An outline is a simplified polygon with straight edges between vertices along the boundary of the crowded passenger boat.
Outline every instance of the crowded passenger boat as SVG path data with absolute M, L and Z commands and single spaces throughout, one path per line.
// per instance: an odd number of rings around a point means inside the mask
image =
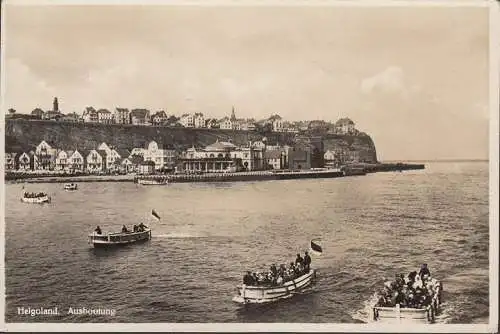
M 22 202 L 29 203 L 41 204 L 42 203 L 48 203 L 51 201 L 51 197 L 47 194 L 43 192 L 34 193 L 32 192 L 24 192 L 23 196 L 21 199 Z
M 296 260 L 288 265 L 282 264 L 279 266 L 272 264 L 267 272 L 253 272 L 248 271 L 243 277 L 243 284 L 237 286 L 238 295 L 233 298 L 233 301 L 240 304 L 272 302 L 281 299 L 290 297 L 295 293 L 310 285 L 316 272 L 310 267 L 311 263 L 311 258 L 306 250 L 304 258 L 298 253 Z
M 423 264 L 419 272 L 413 271 L 407 275 L 401 274 L 396 274 L 395 279 L 384 283 L 384 288 L 378 293 L 379 297 L 378 301 L 373 309 L 373 317 L 375 321 L 392 322 L 414 322 L 431 323 L 435 321 L 435 317 L 439 310 L 441 302 L 442 288 L 442 284 L 432 276 L 427 264 Z
M 67 190 L 71 191 L 73 190 L 77 190 L 77 184 L 73 183 L 67 183 L 64 185 L 64 189 Z
M 121 231 L 122 232 L 118 232 L 103 234 L 102 229 L 98 225 L 92 234 L 90 234 L 88 242 L 95 247 L 100 247 L 119 246 L 145 241 L 151 240 L 151 229 L 147 226 L 142 223 L 138 225 L 134 225 L 131 232 L 124 224 Z

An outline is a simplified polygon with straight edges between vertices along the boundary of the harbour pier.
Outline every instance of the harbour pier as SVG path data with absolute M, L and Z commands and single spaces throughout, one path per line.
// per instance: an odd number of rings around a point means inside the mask
M 312 178 L 332 178 L 343 177 L 344 173 L 336 168 L 332 170 L 323 170 L 319 171 L 311 170 L 289 171 L 265 171 L 243 172 L 212 173 L 192 174 L 179 174 L 169 175 L 168 178 L 169 182 L 176 183 L 199 182 L 225 182 L 248 181 L 278 180 Z M 147 176 L 136 176 L 133 181 L 137 183 L 139 179 L 146 179 L 155 180 L 165 176 L 157 175 L 149 175 Z

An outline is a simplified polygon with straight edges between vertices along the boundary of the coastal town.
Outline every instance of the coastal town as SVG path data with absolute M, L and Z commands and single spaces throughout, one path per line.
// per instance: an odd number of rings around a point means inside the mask
M 113 124 L 120 125 L 187 128 L 198 129 L 216 129 L 254 132 L 264 128 L 270 133 L 288 133 L 294 137 L 293 144 L 288 145 L 269 140 L 264 136 L 257 140 L 237 145 L 230 140 L 217 140 L 203 147 L 191 147 L 180 149 L 171 143 L 164 143 L 157 140 L 150 140 L 141 147 L 124 147 L 112 142 L 97 143 L 92 147 L 60 147 L 58 143 L 47 140 L 40 140 L 37 145 L 25 150 L 10 151 L 7 146 L 5 154 L 5 170 L 10 173 L 37 174 L 89 174 L 93 175 L 126 174 L 148 175 L 153 174 L 206 172 L 207 173 L 277 170 L 289 169 L 294 170 L 307 170 L 313 168 L 338 168 L 349 163 L 370 162 L 356 150 L 347 146 L 340 146 L 335 149 L 323 149 L 321 138 L 304 133 L 325 126 L 325 121 L 295 122 L 287 122 L 277 114 L 260 121 L 236 118 L 234 106 L 230 116 L 221 119 L 205 118 L 202 113 L 185 114 L 178 118 L 174 115 L 168 117 L 163 110 L 151 115 L 147 109 L 134 109 L 116 108 L 113 113 L 104 109 L 96 110 L 90 107 L 86 108 L 81 116 L 75 113 L 65 115 L 60 110 L 57 96 L 53 101 L 53 109 L 46 111 L 37 108 L 30 114 L 16 114 L 15 110 L 10 109 L 7 119 L 17 120 L 83 123 L 108 125 Z M 348 118 L 342 118 L 334 123 L 329 123 L 327 133 L 349 136 L 361 136 L 366 135 L 357 130 L 353 121 Z

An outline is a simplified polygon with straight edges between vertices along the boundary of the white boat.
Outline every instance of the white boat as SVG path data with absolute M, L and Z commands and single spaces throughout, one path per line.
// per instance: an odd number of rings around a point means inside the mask
M 421 308 L 402 307 L 398 304 L 393 307 L 386 307 L 375 305 L 373 308 L 373 320 L 382 323 L 422 323 L 420 324 L 434 323 L 436 315 L 441 312 L 440 308 L 441 302 L 442 284 L 438 281 L 436 281 L 435 286 L 436 287 L 430 304 Z
M 165 185 L 169 183 L 167 178 L 163 178 L 159 179 L 138 179 L 138 181 L 137 182 L 142 185 Z
M 73 183 L 68 183 L 64 185 L 64 189 L 67 190 L 77 190 L 77 184 Z
M 44 193 L 31 194 L 25 193 L 24 193 L 22 198 L 21 199 L 22 202 L 27 203 L 40 204 L 44 203 L 48 203 L 51 201 L 51 197 Z
M 151 240 L 151 228 L 147 228 L 142 231 L 136 232 L 123 232 L 103 234 L 99 234 L 95 231 L 88 236 L 88 242 L 95 247 L 105 247 L 120 246 Z
M 315 277 L 315 269 L 310 269 L 309 271 L 293 280 L 284 283 L 280 285 L 252 286 L 243 284 L 237 286 L 238 294 L 231 300 L 239 304 L 257 304 L 273 302 L 283 299 L 291 297 L 296 293 L 310 285 Z

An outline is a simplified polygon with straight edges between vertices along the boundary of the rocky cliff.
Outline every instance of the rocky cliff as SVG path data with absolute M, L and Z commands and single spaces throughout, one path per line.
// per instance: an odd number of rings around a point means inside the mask
M 239 131 L 215 129 L 195 129 L 124 125 L 110 125 L 87 123 L 71 123 L 51 121 L 6 120 L 5 127 L 5 152 L 11 152 L 28 151 L 34 149 L 43 139 L 56 148 L 67 149 L 93 149 L 103 142 L 122 148 L 144 147 L 149 141 L 154 140 L 163 145 L 170 145 L 179 150 L 183 150 L 192 146 L 203 147 L 213 143 L 217 140 L 222 141 L 231 141 L 237 145 L 242 145 L 252 141 L 257 141 L 266 136 L 268 144 L 285 144 L 292 145 L 295 141 L 295 134 L 289 133 L 261 133 L 249 131 Z M 324 151 L 339 147 L 357 150 L 361 157 L 371 162 L 376 162 L 376 152 L 374 144 L 370 137 L 366 135 L 353 136 L 341 135 L 322 135 Z

